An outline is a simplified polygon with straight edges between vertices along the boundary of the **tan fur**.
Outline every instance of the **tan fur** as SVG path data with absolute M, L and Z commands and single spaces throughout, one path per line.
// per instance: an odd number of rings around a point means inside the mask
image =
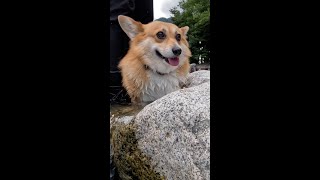
M 167 73 L 175 73 L 177 77 L 182 79 L 186 77 L 189 72 L 190 65 L 189 64 L 189 58 L 191 54 L 188 43 L 186 39 L 186 34 L 189 28 L 187 27 L 179 28 L 174 24 L 156 21 L 146 24 L 142 24 L 128 17 L 120 15 L 118 18 L 120 25 L 130 38 L 130 48 L 126 55 L 120 62 L 118 66 L 121 71 L 123 85 L 127 91 L 133 103 L 140 103 L 142 100 L 142 92 L 147 84 L 150 80 L 150 70 L 146 70 L 144 65 L 146 64 L 151 67 L 159 68 L 163 66 L 167 66 L 173 70 Z M 148 44 L 155 45 L 160 50 L 167 49 L 177 44 L 186 48 L 182 49 L 184 56 L 179 57 L 180 63 L 176 68 L 172 66 L 161 64 L 160 60 L 156 58 L 149 58 L 153 55 L 149 48 L 150 48 Z M 156 35 L 159 31 L 165 32 L 167 37 L 164 39 L 158 39 Z M 177 41 L 175 37 L 177 33 L 181 34 L 181 40 Z M 167 78 L 169 76 L 164 75 L 163 78 Z

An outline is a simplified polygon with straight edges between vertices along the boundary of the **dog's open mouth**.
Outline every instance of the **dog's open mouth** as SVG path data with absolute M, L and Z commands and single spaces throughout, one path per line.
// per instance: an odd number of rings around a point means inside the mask
M 162 55 L 158 50 L 156 50 L 156 54 L 162 59 L 163 59 L 169 64 L 173 66 L 177 66 L 179 63 L 179 58 L 177 57 L 171 58 L 167 58 Z

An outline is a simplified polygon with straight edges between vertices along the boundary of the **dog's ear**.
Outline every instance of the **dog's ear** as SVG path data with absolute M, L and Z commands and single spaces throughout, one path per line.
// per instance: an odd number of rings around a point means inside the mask
M 180 29 L 185 36 L 186 36 L 189 29 L 189 27 L 187 26 L 185 26 L 181 28 Z
M 123 15 L 119 15 L 118 18 L 119 23 L 124 32 L 127 34 L 130 39 L 133 39 L 138 33 L 143 32 L 143 30 L 142 23 L 136 21 L 129 17 Z

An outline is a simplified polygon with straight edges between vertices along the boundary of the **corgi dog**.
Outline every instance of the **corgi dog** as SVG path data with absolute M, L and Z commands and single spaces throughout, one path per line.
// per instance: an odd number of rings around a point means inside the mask
M 159 21 L 155 21 L 145 24 L 138 22 L 127 16 L 119 15 L 118 18 L 119 23 L 122 29 L 130 39 L 130 47 L 127 53 L 120 62 L 118 66 L 121 72 L 122 78 L 122 83 L 127 92 L 130 97 L 133 104 L 140 104 L 149 103 L 181 88 L 184 84 L 190 68 L 189 59 L 191 57 L 191 53 L 187 39 L 188 26 L 182 27 L 180 28 L 173 24 Z

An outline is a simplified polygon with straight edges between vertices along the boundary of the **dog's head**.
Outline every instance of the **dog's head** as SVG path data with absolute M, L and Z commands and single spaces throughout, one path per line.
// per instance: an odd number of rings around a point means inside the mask
M 130 48 L 133 52 L 140 56 L 144 63 L 153 69 L 163 73 L 168 73 L 176 69 L 187 61 L 191 54 L 187 40 L 187 34 L 189 27 L 187 26 L 180 28 L 173 24 L 159 21 L 154 21 L 148 24 L 143 24 L 134 20 L 131 18 L 126 16 L 120 15 L 118 18 L 119 23 L 124 32 L 127 34 L 131 41 Z

